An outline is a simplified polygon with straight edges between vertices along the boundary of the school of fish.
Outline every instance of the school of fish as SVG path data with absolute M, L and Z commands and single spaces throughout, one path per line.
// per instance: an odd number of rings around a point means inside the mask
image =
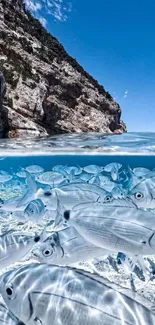
M 142 167 L 131 168 L 114 161 L 104 166 L 92 165 L 83 166 L 57 165 L 48 170 L 38 165 L 20 166 L 16 172 L 0 170 L 0 221 L 1 225 L 0 244 L 0 292 L 1 296 L 0 307 L 0 324 L 21 325 L 75 325 L 94 325 L 151 325 L 155 325 L 155 317 L 154 308 L 148 300 L 144 299 L 139 295 L 112 283 L 95 273 L 90 273 L 78 268 L 78 263 L 90 260 L 95 261 L 104 261 L 104 257 L 117 253 L 117 265 L 123 264 L 132 273 L 137 263 L 146 273 L 146 268 L 143 257 L 155 255 L 155 171 Z

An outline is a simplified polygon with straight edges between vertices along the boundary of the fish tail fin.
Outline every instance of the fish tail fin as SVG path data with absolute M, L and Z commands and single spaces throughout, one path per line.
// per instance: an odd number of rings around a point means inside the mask
M 78 164 L 76 165 L 80 170 L 81 171 L 85 170 Z
M 127 171 L 130 177 L 131 178 L 132 178 L 134 174 L 133 171 L 129 165 L 127 167 Z
M 25 171 L 25 168 L 20 166 L 19 167 L 20 171 Z
M 26 176 L 27 184 L 29 191 L 31 188 L 31 191 L 36 192 L 37 192 L 38 188 L 38 187 L 35 181 L 29 172 L 25 170 Z
M 144 262 L 144 260 L 142 256 L 138 256 L 137 258 L 137 262 L 141 268 L 144 274 L 146 273 L 146 266 Z
M 70 174 L 68 176 L 68 181 L 71 182 L 74 180 L 75 174 L 74 170 L 71 170 Z
M 21 207 L 21 206 L 25 205 L 34 199 L 37 193 L 38 189 L 38 187 L 32 176 L 31 177 L 30 173 L 25 170 L 27 183 L 27 187 L 28 187 L 26 192 L 18 204 L 17 207 Z
M 62 226 L 63 224 L 64 218 L 65 220 L 64 215 L 66 210 L 62 203 L 60 201 L 56 192 L 57 202 L 57 211 L 55 221 L 55 227 Z

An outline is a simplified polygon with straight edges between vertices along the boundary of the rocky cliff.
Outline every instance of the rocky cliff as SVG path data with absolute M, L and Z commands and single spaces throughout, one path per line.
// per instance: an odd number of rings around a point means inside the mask
M 0 0 L 0 70 L 5 77 L 7 90 L 2 104 L 2 99 L 1 102 L 0 117 L 2 121 L 0 124 L 2 136 L 37 136 L 56 133 L 77 132 L 89 132 L 120 133 L 126 131 L 125 124 L 120 120 L 121 114 L 120 106 L 116 103 L 108 92 L 92 77 L 79 65 L 77 61 L 67 54 L 65 50 L 58 40 L 47 32 L 40 22 L 33 17 L 30 12 L 26 11 L 23 0 Z

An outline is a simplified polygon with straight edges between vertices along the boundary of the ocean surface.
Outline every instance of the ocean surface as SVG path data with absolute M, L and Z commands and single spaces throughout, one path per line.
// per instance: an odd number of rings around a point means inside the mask
M 155 246 L 154 241 L 155 221 L 155 133 L 129 133 L 120 135 L 84 134 L 70 134 L 34 139 L 20 139 L 0 140 L 0 275 L 4 274 L 9 270 L 27 265 L 34 263 L 52 265 L 65 266 L 87 271 L 92 274 L 96 272 L 99 276 L 116 285 L 116 292 L 120 287 L 128 289 L 131 294 L 137 294 L 146 299 L 144 304 L 152 314 L 152 309 L 148 305 L 154 305 L 155 284 L 154 280 L 155 268 Z M 2 300 L 15 317 L 27 325 L 36 324 L 34 320 L 30 321 L 20 315 L 12 305 L 6 299 Z M 128 323 L 122 317 L 116 325 L 132 324 L 141 325 L 151 325 L 143 318 L 139 320 L 136 315 L 133 321 Z M 34 308 L 38 324 L 50 325 L 49 321 L 44 322 L 37 313 L 37 304 Z M 96 325 L 110 325 L 109 320 L 101 323 L 97 317 L 94 321 Z M 72 318 L 69 317 L 66 323 L 58 322 L 64 325 L 73 325 Z M 5 324 L 4 318 L 0 316 L 0 324 Z M 42 300 L 43 308 L 43 313 L 47 311 Z M 86 325 L 93 325 L 88 318 Z M 0 292 L 4 298 L 3 292 L 0 284 Z M 79 324 L 77 319 L 75 324 Z

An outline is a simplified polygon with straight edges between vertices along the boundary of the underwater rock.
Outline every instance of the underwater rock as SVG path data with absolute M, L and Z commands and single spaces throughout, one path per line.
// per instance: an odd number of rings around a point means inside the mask
M 78 132 L 84 132 L 119 133 L 126 132 L 126 126 L 121 120 L 121 108 L 114 100 L 110 94 L 91 76 L 80 66 L 76 60 L 69 56 L 57 39 L 48 33 L 38 20 L 33 17 L 25 8 L 23 0 L 1 0 L 0 5 L 0 69 L 5 76 L 7 88 L 7 92 L 3 107 L 6 113 L 8 124 L 8 137 L 14 137 L 19 136 L 23 137 L 30 136 L 36 136 L 59 133 Z

